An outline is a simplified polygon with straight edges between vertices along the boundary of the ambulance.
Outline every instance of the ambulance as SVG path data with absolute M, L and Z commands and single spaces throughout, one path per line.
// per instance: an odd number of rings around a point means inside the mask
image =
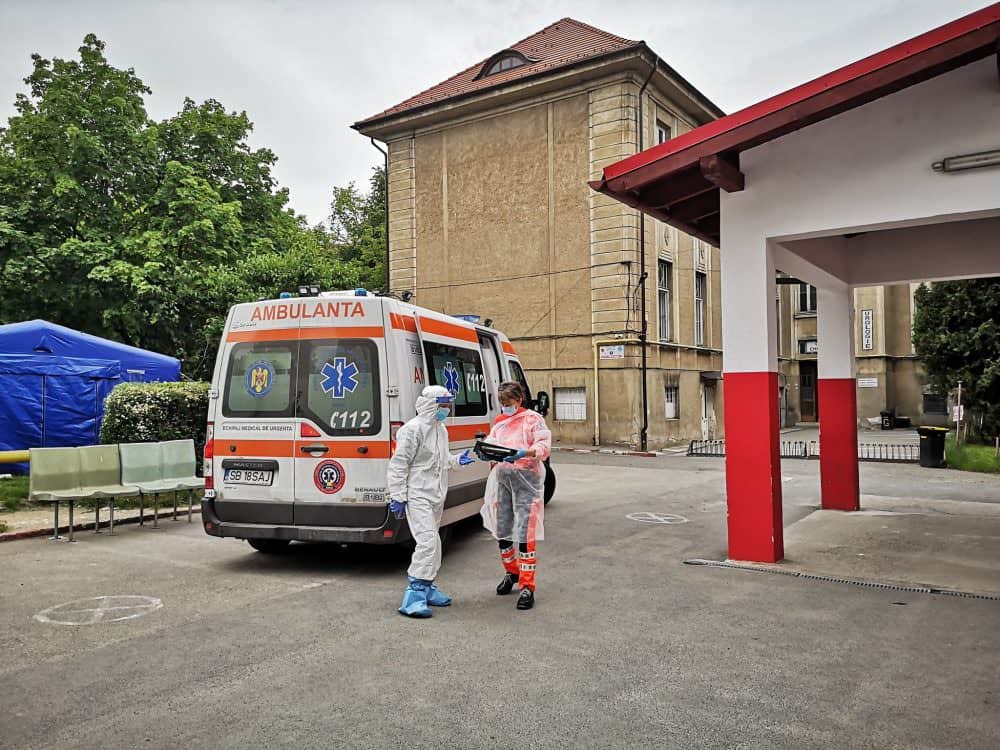
M 499 409 L 496 390 L 503 380 L 519 381 L 529 395 L 526 405 L 545 415 L 549 404 L 548 393 L 531 394 L 522 365 L 508 337 L 473 316 L 452 317 L 360 289 L 239 304 L 230 309 L 216 361 L 210 393 L 204 470 L 206 488 L 201 511 L 205 531 L 212 536 L 242 538 L 260 552 L 281 552 L 292 541 L 389 544 L 409 541 L 408 525 L 389 512 L 385 480 L 397 430 L 415 414 L 415 400 L 426 385 L 442 385 L 455 395 L 455 412 L 446 424 L 452 452 L 463 450 L 488 433 Z M 489 465 L 479 462 L 451 473 L 442 527 L 476 514 L 481 507 Z M 555 490 L 555 475 L 546 463 L 546 502 Z

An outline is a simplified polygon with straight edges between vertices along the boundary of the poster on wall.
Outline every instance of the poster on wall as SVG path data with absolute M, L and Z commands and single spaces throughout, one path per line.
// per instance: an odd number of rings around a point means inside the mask
M 873 342 L 873 309 L 862 309 L 862 349 L 866 351 L 870 351 L 874 349 Z

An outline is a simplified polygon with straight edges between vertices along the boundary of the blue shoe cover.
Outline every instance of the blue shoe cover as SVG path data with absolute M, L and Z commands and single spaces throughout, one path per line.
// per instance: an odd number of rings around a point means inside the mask
M 437 607 L 446 607 L 452 604 L 452 597 L 439 590 L 432 581 L 427 592 L 427 602 L 430 606 Z
M 432 612 L 428 605 L 427 599 L 429 586 L 428 582 L 411 578 L 409 586 L 404 593 L 401 605 L 398 611 L 402 614 L 410 617 L 421 618 L 427 618 L 432 616 Z

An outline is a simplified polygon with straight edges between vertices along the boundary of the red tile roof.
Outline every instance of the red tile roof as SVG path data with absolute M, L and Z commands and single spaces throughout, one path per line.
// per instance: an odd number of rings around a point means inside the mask
M 492 88 L 543 72 L 565 67 L 611 53 L 642 46 L 642 42 L 622 38 L 570 18 L 565 18 L 507 48 L 527 56 L 530 60 L 527 64 L 488 76 L 479 77 L 484 65 L 497 55 L 492 55 L 450 78 L 380 113 L 355 123 L 354 127 L 359 129 L 364 126 L 417 108 L 441 102 L 456 97 Z

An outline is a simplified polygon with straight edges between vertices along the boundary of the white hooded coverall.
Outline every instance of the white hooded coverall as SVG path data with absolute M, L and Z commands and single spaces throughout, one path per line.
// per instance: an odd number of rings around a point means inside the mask
M 448 434 L 444 423 L 436 420 L 437 397 L 451 394 L 442 386 L 428 386 L 416 401 L 417 416 L 402 426 L 397 433 L 395 451 L 389 463 L 387 478 L 387 489 L 390 498 L 406 502 L 406 519 L 416 544 L 407 575 L 420 580 L 434 581 L 441 564 L 441 540 L 438 532 L 448 487 L 448 470 L 459 466 L 459 455 L 450 455 Z

